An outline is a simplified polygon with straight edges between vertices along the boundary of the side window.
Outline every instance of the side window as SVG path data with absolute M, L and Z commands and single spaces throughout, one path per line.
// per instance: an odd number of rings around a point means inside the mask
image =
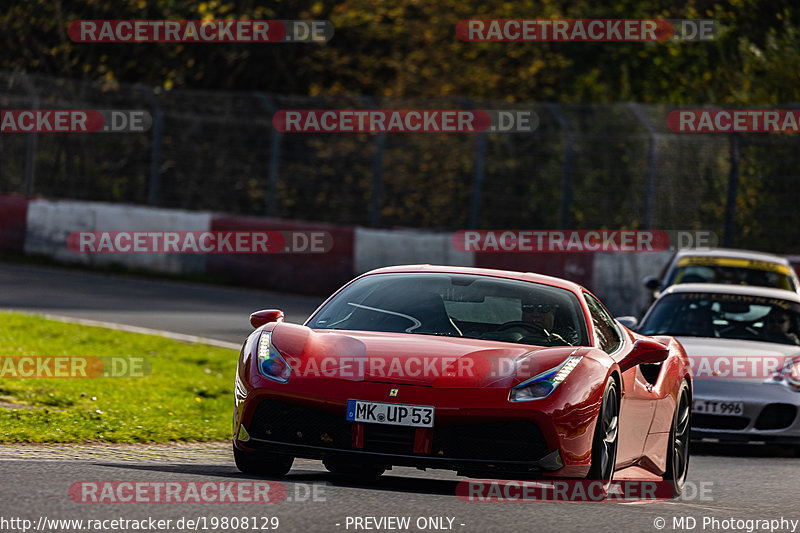
M 598 301 L 589 294 L 583 293 L 591 314 L 595 332 L 600 346 L 606 353 L 611 353 L 618 349 L 621 343 L 621 338 L 613 320 Z

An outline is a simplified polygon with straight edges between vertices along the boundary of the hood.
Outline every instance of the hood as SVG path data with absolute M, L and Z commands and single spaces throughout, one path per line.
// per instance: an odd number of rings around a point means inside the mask
M 510 387 L 521 381 L 558 365 L 576 350 L 573 346 L 551 348 L 475 339 L 415 334 L 357 331 L 315 330 L 294 324 L 280 323 L 272 331 L 272 343 L 284 357 L 296 376 L 320 376 L 345 380 L 447 387 Z
M 690 360 L 694 379 L 711 379 L 758 383 L 772 377 L 773 371 L 782 369 L 788 357 L 800 356 L 800 346 L 759 341 L 697 337 L 678 336 L 677 338 L 683 346 Z

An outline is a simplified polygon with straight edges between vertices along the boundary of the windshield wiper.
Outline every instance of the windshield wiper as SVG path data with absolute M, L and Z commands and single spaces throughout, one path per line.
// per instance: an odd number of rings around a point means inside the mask
M 418 332 L 415 334 L 427 335 L 440 336 L 457 337 L 461 338 L 463 336 L 450 332 Z

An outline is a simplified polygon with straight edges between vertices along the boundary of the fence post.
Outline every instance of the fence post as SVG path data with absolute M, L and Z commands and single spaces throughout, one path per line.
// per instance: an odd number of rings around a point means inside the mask
M 658 139 L 659 135 L 656 128 L 645 113 L 643 111 L 638 103 L 630 102 L 627 104 L 634 115 L 645 128 L 647 130 L 649 138 L 648 159 L 647 165 L 648 165 L 644 203 L 642 229 L 651 229 L 653 216 L 652 213 L 654 200 L 658 160 Z
M 473 190 L 472 201 L 469 225 L 470 229 L 478 229 L 482 200 L 482 191 L 484 179 L 485 155 L 487 143 L 487 133 L 485 130 L 478 133 L 476 148 L 475 163 L 475 171 L 473 181 Z
M 381 200 L 382 194 L 383 160 L 386 143 L 386 132 L 381 131 L 376 134 L 376 153 L 373 162 L 373 177 L 371 197 L 370 222 L 370 227 L 377 227 L 380 223 Z
M 570 213 L 570 209 L 572 201 L 572 173 L 574 154 L 575 134 L 569 122 L 563 114 L 558 104 L 552 103 L 547 103 L 546 106 L 560 127 L 564 132 L 565 139 L 564 158 L 564 167 L 562 175 L 561 188 L 561 201 L 559 219 L 559 229 L 568 229 L 571 221 Z
M 386 132 L 380 131 L 376 133 L 375 144 L 375 155 L 373 160 L 372 171 L 373 175 L 371 193 L 369 220 L 370 227 L 377 227 L 380 223 L 380 218 L 382 191 L 382 181 L 384 168 L 383 161 L 386 144 Z M 375 103 L 369 96 L 362 96 L 361 99 L 366 107 L 376 109 Z
M 739 170 L 741 155 L 741 135 L 738 133 L 733 133 L 729 135 L 730 147 L 730 167 L 727 196 L 724 217 L 724 229 L 723 246 L 729 248 L 733 246 L 733 239 L 735 228 L 735 206 L 738 194 Z
M 158 206 L 160 202 L 160 168 L 164 128 L 164 112 L 161 104 L 156 97 L 152 88 L 141 84 L 135 85 L 142 90 L 146 99 L 153 108 L 153 133 L 148 191 L 148 205 L 153 206 Z
M 273 127 L 271 132 L 270 151 L 270 156 L 268 168 L 268 176 L 267 199 L 265 210 L 265 216 L 276 217 L 278 209 L 277 202 L 277 184 L 279 173 L 280 154 L 282 149 L 282 145 L 283 133 Z M 273 118 L 277 112 L 277 109 L 273 102 L 272 98 L 267 97 L 264 93 L 258 92 L 254 94 L 260 104 Z
M 473 192 L 471 202 L 470 216 L 468 224 L 470 229 L 477 229 L 480 222 L 480 214 L 482 202 L 482 192 L 485 174 L 485 155 L 487 143 L 487 133 L 485 129 L 477 134 L 476 145 L 473 180 Z M 459 98 L 458 101 L 466 110 L 474 110 L 473 102 L 468 98 Z
M 35 179 L 35 173 L 36 153 L 38 142 L 38 135 L 35 131 L 27 134 L 26 138 L 25 171 L 25 185 L 24 183 L 25 196 L 29 197 L 33 195 Z M 14 73 L 14 77 L 19 76 L 21 83 L 29 92 L 31 96 L 31 109 L 38 110 L 40 102 L 38 93 L 24 72 L 19 71 Z

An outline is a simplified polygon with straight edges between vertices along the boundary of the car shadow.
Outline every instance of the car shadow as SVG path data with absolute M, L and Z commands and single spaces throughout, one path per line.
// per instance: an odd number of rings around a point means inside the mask
M 390 492 L 399 492 L 438 495 L 456 495 L 456 487 L 461 480 L 447 480 L 431 478 L 410 477 L 386 474 L 374 481 L 353 480 L 323 471 L 306 471 L 294 470 L 284 477 L 253 476 L 239 472 L 235 466 L 197 464 L 149 464 L 103 463 L 95 462 L 95 466 L 110 468 L 192 475 L 239 480 L 257 480 L 278 481 L 288 485 L 295 483 L 313 484 L 318 483 L 342 487 L 365 488 Z
M 740 457 L 774 457 L 791 458 L 800 457 L 800 446 L 769 444 L 735 443 L 693 441 L 691 444 L 691 455 L 706 455 Z

